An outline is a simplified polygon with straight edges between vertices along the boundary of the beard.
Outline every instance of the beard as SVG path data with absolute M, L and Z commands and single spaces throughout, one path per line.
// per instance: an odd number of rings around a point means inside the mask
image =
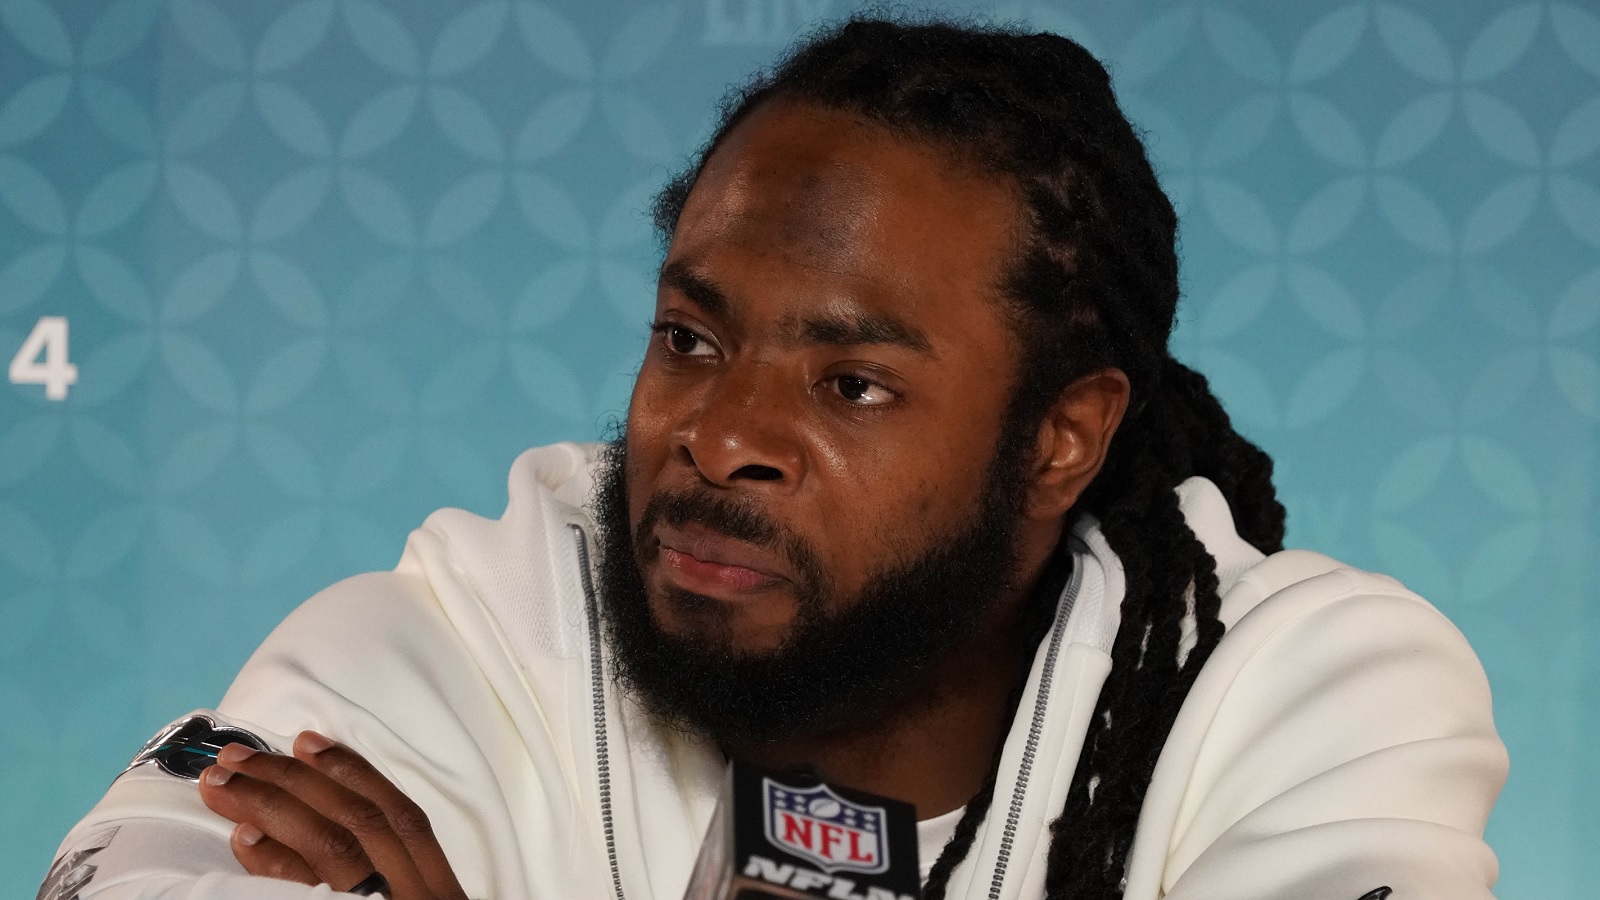
M 935 534 L 907 521 L 906 532 L 925 531 L 924 549 L 890 561 L 853 597 L 838 597 L 829 575 L 810 546 L 747 499 L 733 499 L 705 488 L 652 494 L 636 528 L 629 525 L 625 433 L 602 450 L 594 506 L 599 535 L 598 587 L 615 680 L 661 722 L 729 745 L 844 732 L 877 722 L 935 694 L 926 675 L 987 625 L 986 615 L 1013 586 L 1018 560 L 1018 531 L 1025 495 L 1026 443 L 1003 437 L 985 475 L 978 504 L 966 520 Z M 668 633 L 652 616 L 640 550 L 656 523 L 694 524 L 785 556 L 795 573 L 795 615 L 787 633 L 774 649 L 749 653 L 734 645 L 727 607 L 718 600 L 670 587 L 661 599 L 671 607 L 686 633 Z

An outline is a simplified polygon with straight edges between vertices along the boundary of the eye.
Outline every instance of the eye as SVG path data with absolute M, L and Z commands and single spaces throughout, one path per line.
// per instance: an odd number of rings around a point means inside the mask
M 682 325 L 671 322 L 657 322 L 652 325 L 652 329 L 659 335 L 663 345 L 669 354 L 677 356 L 707 356 L 714 355 L 716 351 L 711 343 L 696 332 Z
M 840 375 L 832 379 L 834 389 L 845 401 L 858 406 L 880 406 L 893 402 L 897 396 L 894 392 L 864 377 L 853 375 Z

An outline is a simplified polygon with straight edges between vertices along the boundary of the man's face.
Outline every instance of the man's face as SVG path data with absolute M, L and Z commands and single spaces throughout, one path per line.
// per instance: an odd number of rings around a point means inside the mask
M 1015 376 L 1013 343 L 1000 302 L 1002 277 L 1013 250 L 1018 203 L 1002 183 L 967 170 L 936 151 L 845 114 L 802 104 L 763 105 L 731 133 L 703 169 L 684 207 L 661 272 L 653 335 L 632 395 L 621 466 L 609 474 L 612 506 L 608 542 L 609 592 L 628 594 L 635 574 L 652 629 L 709 659 L 755 666 L 801 647 L 839 646 L 839 623 L 856 619 L 864 637 L 893 640 L 896 616 L 924 643 L 949 644 L 961 636 L 932 631 L 975 628 L 989 596 L 934 597 L 965 592 L 991 595 L 1008 588 L 1014 562 L 1011 533 L 1021 504 L 1020 466 L 996 456 Z M 627 540 L 630 571 L 616 571 L 621 541 Z M 860 646 L 859 654 L 885 654 L 885 647 Z M 907 662 L 926 667 L 925 653 Z

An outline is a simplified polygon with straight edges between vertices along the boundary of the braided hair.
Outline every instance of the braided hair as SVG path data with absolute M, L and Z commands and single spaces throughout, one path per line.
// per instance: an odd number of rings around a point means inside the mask
M 667 185 L 655 201 L 655 225 L 669 237 L 701 168 L 726 135 L 762 103 L 783 98 L 853 113 L 1014 184 L 1023 200 L 1026 241 L 1009 268 L 1004 300 L 1019 350 L 1020 372 L 1006 415 L 1006 435 L 1031 434 L 1068 384 L 1094 370 L 1120 368 L 1131 383 L 1130 407 L 1101 471 L 1076 503 L 1071 516 L 1094 515 L 1127 574 L 1112 662 L 1062 813 L 1053 823 L 1045 886 L 1048 899 L 1092 900 L 1121 898 L 1135 827 L 1158 755 L 1191 685 L 1222 633 L 1216 563 L 1183 519 L 1174 488 L 1192 475 L 1211 479 L 1228 500 L 1241 536 L 1265 553 L 1281 549 L 1285 512 L 1275 495 L 1270 457 L 1238 434 L 1202 376 L 1174 360 L 1167 349 L 1179 295 L 1176 214 L 1158 182 L 1139 137 L 1116 103 L 1106 69 L 1080 45 L 1062 36 L 935 22 L 854 19 L 820 32 L 724 101 L 720 126 L 687 171 Z M 923 896 L 942 900 L 951 871 L 967 855 L 990 804 L 996 776 L 992 770 L 933 869 Z

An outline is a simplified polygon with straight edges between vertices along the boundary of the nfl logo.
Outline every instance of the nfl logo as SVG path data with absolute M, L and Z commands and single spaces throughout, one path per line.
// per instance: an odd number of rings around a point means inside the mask
M 829 875 L 842 870 L 876 875 L 888 869 L 888 849 L 885 833 L 886 811 L 881 807 L 858 804 L 840 796 L 824 784 L 802 789 L 764 778 L 765 833 L 769 843 L 794 855 L 813 862 Z

